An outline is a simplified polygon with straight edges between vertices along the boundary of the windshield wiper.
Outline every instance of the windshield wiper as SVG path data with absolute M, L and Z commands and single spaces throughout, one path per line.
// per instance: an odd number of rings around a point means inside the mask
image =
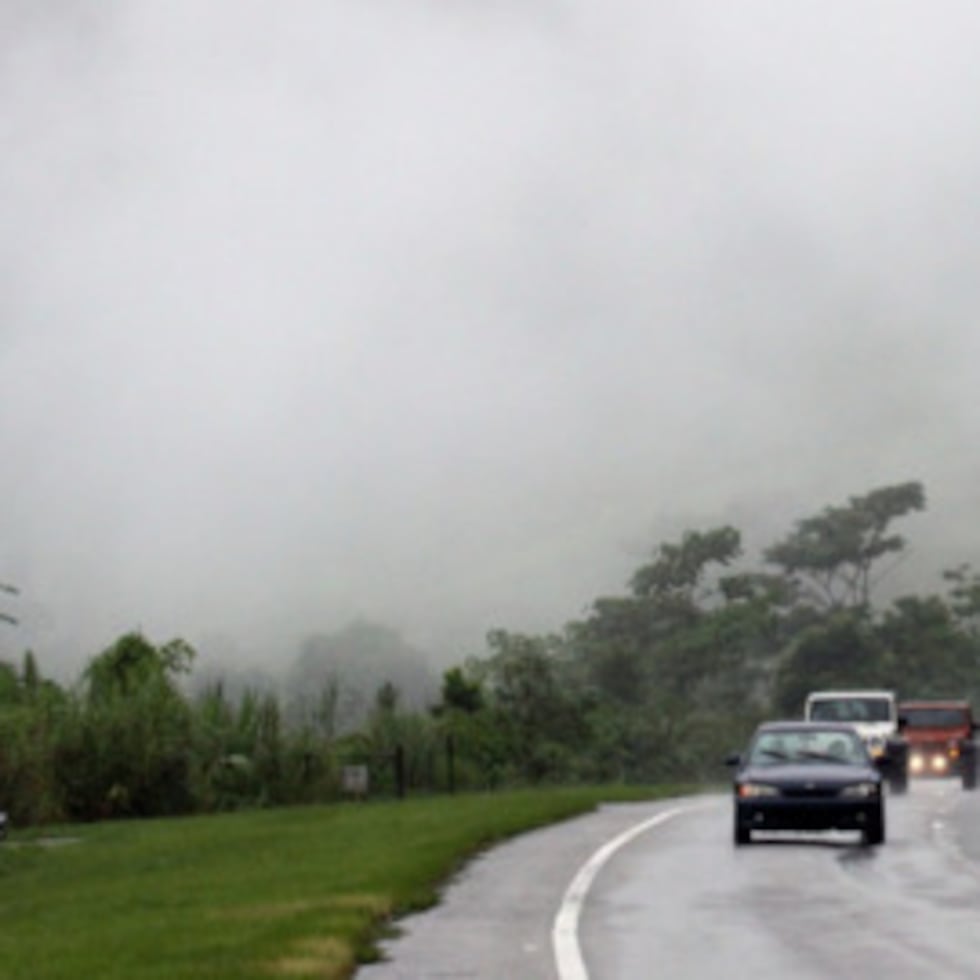
M 799 753 L 800 757 L 810 759 L 846 765 L 852 765 L 853 761 L 835 754 L 810 750 L 801 750 Z

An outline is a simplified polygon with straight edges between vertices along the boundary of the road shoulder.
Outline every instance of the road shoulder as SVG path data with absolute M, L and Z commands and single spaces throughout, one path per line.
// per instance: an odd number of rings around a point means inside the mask
M 356 980 L 496 980 L 506 976 L 558 980 L 550 939 L 555 916 L 573 876 L 598 848 L 629 828 L 679 804 L 677 799 L 651 802 L 605 804 L 595 812 L 525 834 L 497 846 L 473 859 L 445 888 L 438 906 L 398 921 L 399 935 L 380 944 L 386 961 L 359 968 Z

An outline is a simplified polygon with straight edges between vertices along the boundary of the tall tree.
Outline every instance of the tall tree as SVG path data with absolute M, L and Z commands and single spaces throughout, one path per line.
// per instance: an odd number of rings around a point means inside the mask
M 72 787 L 73 807 L 76 816 L 144 815 L 183 812 L 191 807 L 191 759 L 193 736 L 190 708 L 177 686 L 176 675 L 189 670 L 195 651 L 179 638 L 157 648 L 139 633 L 126 634 L 91 661 L 84 675 L 84 695 L 73 736 L 59 762 L 64 780 Z
M 703 532 L 687 530 L 679 544 L 662 543 L 652 562 L 640 567 L 631 578 L 631 589 L 637 598 L 671 599 L 693 604 L 700 598 L 698 590 L 702 584 L 709 566 L 713 564 L 728 565 L 741 555 L 741 537 L 739 532 L 731 526 L 723 526 Z
M 827 616 L 823 621 L 809 625 L 793 640 L 789 652 L 780 663 L 774 681 L 773 706 L 778 714 L 788 717 L 801 717 L 806 694 L 813 690 L 847 687 L 861 688 L 886 686 L 888 661 L 884 644 L 865 616 L 858 611 L 843 610 Z
M 964 563 L 956 567 L 943 572 L 943 579 L 948 583 L 949 605 L 953 614 L 961 625 L 973 636 L 980 635 L 980 576 L 969 563 Z
M 488 633 L 487 642 L 494 654 L 485 662 L 487 684 L 493 708 L 506 735 L 514 762 L 523 777 L 535 782 L 560 775 L 571 753 L 587 733 L 575 687 L 571 682 L 561 638 L 556 636 L 535 637 L 495 630 Z
M 863 496 L 851 497 L 847 505 L 827 507 L 821 514 L 801 520 L 786 538 L 764 551 L 765 560 L 780 567 L 785 575 L 799 588 L 800 597 L 826 610 L 867 606 L 876 580 L 871 570 L 886 556 L 899 557 L 906 546 L 902 535 L 889 532 L 892 522 L 914 511 L 922 511 L 926 505 L 923 486 L 915 481 L 876 489 Z
M 947 602 L 940 596 L 905 596 L 896 600 L 877 626 L 877 632 L 888 649 L 887 682 L 904 696 L 937 697 L 968 697 L 980 693 L 980 643 L 975 633 L 965 628 Z
M 171 688 L 177 675 L 189 672 L 196 653 L 189 644 L 178 638 L 158 647 L 149 642 L 142 634 L 135 632 L 124 635 L 90 662 L 84 674 L 90 697 L 97 698 L 114 694 L 127 694 L 151 680 L 163 681 Z
M 661 543 L 650 562 L 637 569 L 630 581 L 631 595 L 596 599 L 588 620 L 570 625 L 569 638 L 592 683 L 603 693 L 627 705 L 646 704 L 655 692 L 670 691 L 683 697 L 687 692 L 689 678 L 703 673 L 703 643 L 685 643 L 717 601 L 721 583 L 710 581 L 712 566 L 728 567 L 741 553 L 740 533 L 728 525 L 704 531 L 686 531 L 679 543 Z

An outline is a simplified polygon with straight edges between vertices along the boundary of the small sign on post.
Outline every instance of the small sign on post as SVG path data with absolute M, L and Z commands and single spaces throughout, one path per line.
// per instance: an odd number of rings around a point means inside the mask
M 342 768 L 342 789 L 346 795 L 359 799 L 363 799 L 367 796 L 369 785 L 368 766 L 363 765 L 347 765 Z

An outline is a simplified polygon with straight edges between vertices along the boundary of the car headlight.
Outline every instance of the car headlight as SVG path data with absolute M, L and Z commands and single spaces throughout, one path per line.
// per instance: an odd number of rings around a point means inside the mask
M 738 786 L 737 791 L 737 795 L 741 798 L 748 798 L 771 797 L 779 795 L 779 790 L 775 787 L 767 784 L 749 783 L 745 783 Z
M 880 787 L 878 783 L 867 781 L 853 784 L 842 789 L 840 795 L 844 798 L 854 798 L 865 799 L 878 796 L 880 792 Z

